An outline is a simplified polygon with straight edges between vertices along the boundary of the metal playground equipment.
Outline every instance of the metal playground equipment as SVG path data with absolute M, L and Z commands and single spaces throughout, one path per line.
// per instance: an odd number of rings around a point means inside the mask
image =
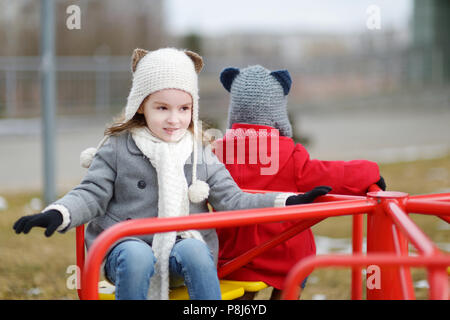
M 366 297 L 370 300 L 375 299 L 392 300 L 415 299 L 413 284 L 410 271 L 410 267 L 423 267 L 428 271 L 429 299 L 447 300 L 449 296 L 449 283 L 447 269 L 450 264 L 450 255 L 442 252 L 438 248 L 411 219 L 408 214 L 417 213 L 437 216 L 448 223 L 450 222 L 450 193 L 411 196 L 404 192 L 382 191 L 374 184 L 365 196 L 353 196 L 329 194 L 318 198 L 315 203 L 281 208 L 268 208 L 208 213 L 176 218 L 148 218 L 120 222 L 100 234 L 91 247 L 85 260 L 84 237 L 84 226 L 77 227 L 77 264 L 81 271 L 81 287 L 78 291 L 80 299 L 99 299 L 99 269 L 107 251 L 117 240 L 129 236 L 181 230 L 217 228 L 282 221 L 295 220 L 299 222 L 272 239 L 254 248 L 219 268 L 218 275 L 222 278 L 241 267 L 260 254 L 327 218 L 348 215 L 353 215 L 352 237 L 353 253 L 349 255 L 323 255 L 307 257 L 295 265 L 286 277 L 282 298 L 294 300 L 298 298 L 299 283 L 317 267 L 352 267 L 351 298 L 355 300 L 362 300 L 363 290 L 362 269 L 368 266 L 376 266 L 379 273 L 379 286 L 366 286 Z M 222 293 L 223 298 L 233 299 L 243 295 L 245 291 L 256 291 L 267 286 L 263 283 L 229 282 L 221 281 Z M 363 215 L 367 214 L 367 253 L 363 254 Z M 415 257 L 408 254 L 408 243 L 412 244 L 419 251 Z M 268 192 L 259 190 L 243 190 L 249 192 Z M 250 289 L 255 284 L 257 289 Z

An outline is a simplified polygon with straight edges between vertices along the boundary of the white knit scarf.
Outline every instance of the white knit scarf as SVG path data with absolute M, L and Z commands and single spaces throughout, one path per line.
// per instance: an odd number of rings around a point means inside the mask
M 184 166 L 187 160 L 192 153 L 193 147 L 193 139 L 192 134 L 188 131 L 176 142 L 165 142 L 153 135 L 147 127 L 135 128 L 131 130 L 132 137 L 138 147 L 141 151 L 150 161 L 156 170 L 157 174 L 158 188 L 158 218 L 188 216 L 189 214 L 189 208 L 188 187 L 184 171 Z M 176 239 L 177 232 L 158 233 L 153 236 L 152 248 L 157 261 L 155 265 L 155 272 L 150 282 L 149 299 L 155 300 L 156 299 L 167 300 L 169 297 L 169 257 Z M 203 241 L 201 234 L 195 230 L 186 231 L 177 233 L 184 238 L 195 238 Z

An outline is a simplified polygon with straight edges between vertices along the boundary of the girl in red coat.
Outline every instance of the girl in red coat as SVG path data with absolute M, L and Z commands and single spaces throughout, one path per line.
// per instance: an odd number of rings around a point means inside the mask
M 311 159 L 307 150 L 300 144 L 293 142 L 291 125 L 288 118 L 286 106 L 291 83 L 291 79 L 287 70 L 276 71 L 272 72 L 258 65 L 239 70 L 235 68 L 226 68 L 220 75 L 221 82 L 230 95 L 230 101 L 227 132 L 223 139 L 215 142 L 215 153 L 225 165 L 238 185 L 243 189 L 253 189 L 295 192 L 304 192 L 320 185 L 332 186 L 332 194 L 364 195 L 372 184 L 376 183 L 385 190 L 384 180 L 380 177 L 378 164 L 365 160 L 341 161 L 323 161 Z M 245 266 L 226 276 L 226 279 L 248 281 L 263 281 L 274 288 L 272 299 L 279 298 L 285 276 L 296 263 L 307 256 L 315 255 L 316 250 L 313 233 L 308 229 L 255 258 Z M 299 221 L 282 222 L 218 229 L 219 243 L 219 266 L 220 266 L 256 246 L 272 238 Z

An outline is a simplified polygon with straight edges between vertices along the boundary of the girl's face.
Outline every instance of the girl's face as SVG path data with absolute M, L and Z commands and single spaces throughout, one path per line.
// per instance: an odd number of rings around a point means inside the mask
M 141 105 L 137 112 L 144 115 L 149 130 L 157 137 L 166 142 L 174 142 L 179 140 L 188 128 L 191 123 L 193 103 L 191 95 L 179 89 L 163 89 L 148 96 Z

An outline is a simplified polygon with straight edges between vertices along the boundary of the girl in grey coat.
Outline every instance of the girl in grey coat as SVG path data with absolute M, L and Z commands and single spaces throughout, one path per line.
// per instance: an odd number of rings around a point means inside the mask
M 132 58 L 133 83 L 122 119 L 106 130 L 104 138 L 97 149 L 91 148 L 84 151 L 81 157 L 82 166 L 90 168 L 81 183 L 63 197 L 44 209 L 42 213 L 20 218 L 13 226 L 17 233 L 28 233 L 33 226 L 44 227 L 46 236 L 50 236 L 54 231 L 65 232 L 74 227 L 87 223 L 85 239 L 88 250 L 98 234 L 116 223 L 130 219 L 154 217 L 175 217 L 208 212 L 207 201 L 217 211 L 280 206 L 313 202 L 315 198 L 330 191 L 330 187 L 319 187 L 302 195 L 278 193 L 258 194 L 245 193 L 240 190 L 224 166 L 208 148 L 197 142 L 198 100 L 198 84 L 197 75 L 203 67 L 202 58 L 196 53 L 169 48 L 149 52 L 141 49 L 134 50 Z M 184 279 L 191 299 L 221 299 L 219 282 L 216 269 L 218 249 L 217 235 L 214 229 L 172 232 L 121 239 L 109 251 L 105 260 L 105 276 L 116 285 L 116 299 L 169 299 L 169 277 Z

